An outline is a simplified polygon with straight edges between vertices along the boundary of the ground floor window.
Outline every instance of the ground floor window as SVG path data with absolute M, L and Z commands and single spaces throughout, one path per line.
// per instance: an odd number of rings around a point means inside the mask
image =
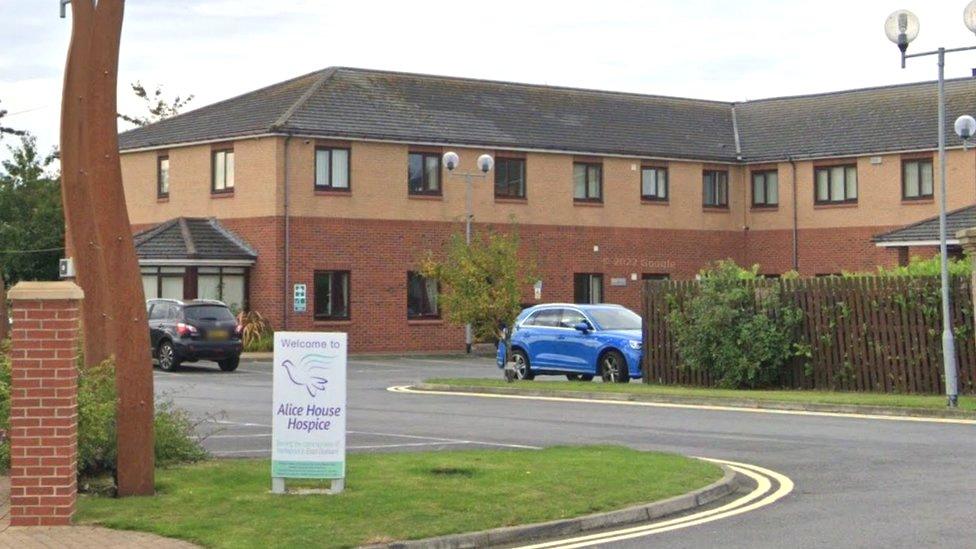
M 245 298 L 245 269 L 241 267 L 197 267 L 197 290 L 196 299 L 211 299 L 221 301 L 227 305 L 233 311 L 238 311 L 244 308 Z
M 349 307 L 349 271 L 317 271 L 314 275 L 314 313 L 315 319 L 322 320 L 346 319 L 350 318 Z
M 574 276 L 574 302 L 583 304 L 592 303 L 603 303 L 603 275 L 600 273 L 576 273 Z
M 439 318 L 438 299 L 438 284 L 436 280 L 427 278 L 419 273 L 411 271 L 407 275 L 407 286 L 408 290 L 407 309 L 407 316 L 412 319 L 425 318 Z
M 141 266 L 141 272 L 145 299 L 153 299 L 157 298 L 182 300 L 187 299 L 210 299 L 224 302 L 234 312 L 247 308 L 247 267 L 169 266 Z
M 144 291 L 146 299 L 162 298 L 169 299 L 184 299 L 184 281 L 186 268 L 182 267 L 142 267 L 141 271 Z

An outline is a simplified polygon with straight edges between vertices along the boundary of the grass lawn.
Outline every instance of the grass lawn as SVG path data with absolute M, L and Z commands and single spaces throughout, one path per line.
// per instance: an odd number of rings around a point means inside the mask
M 349 454 L 346 491 L 340 495 L 270 495 L 270 466 L 268 460 L 221 460 L 157 471 L 157 496 L 120 499 L 88 495 L 79 500 L 76 522 L 151 532 L 216 547 L 345 547 L 404 539 L 414 539 L 565 518 L 663 499 L 697 489 L 722 478 L 722 470 L 711 464 L 679 456 L 613 447 L 558 447 L 541 450 L 493 450 L 444 452 Z
M 454 379 L 430 379 L 425 383 L 436 384 L 446 384 L 458 386 L 513 388 L 541 391 L 559 391 L 605 393 L 623 393 L 669 397 L 692 397 L 699 398 L 821 404 L 874 406 L 901 408 L 934 409 L 946 409 L 945 396 L 793 390 L 749 390 L 717 389 L 648 384 L 635 381 L 628 384 L 609 384 L 593 382 L 539 381 L 519 381 L 508 383 L 503 380 L 458 378 Z M 976 398 L 960 396 L 958 409 L 966 411 L 976 411 Z

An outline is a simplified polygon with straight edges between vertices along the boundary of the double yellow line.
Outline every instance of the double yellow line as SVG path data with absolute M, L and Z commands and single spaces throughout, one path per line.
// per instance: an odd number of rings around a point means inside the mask
M 525 546 L 519 549 L 571 549 L 622 541 L 654 535 L 699 525 L 749 512 L 771 504 L 788 495 L 794 488 L 793 482 L 786 476 L 771 470 L 753 465 L 717 459 L 699 458 L 711 462 L 725 465 L 737 472 L 752 479 L 756 484 L 756 488 L 749 493 L 725 505 L 712 509 L 676 518 L 643 525 Z

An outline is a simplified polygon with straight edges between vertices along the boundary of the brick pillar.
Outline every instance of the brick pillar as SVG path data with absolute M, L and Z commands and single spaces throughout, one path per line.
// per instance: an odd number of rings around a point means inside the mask
M 13 311 L 12 342 L 11 426 L 10 513 L 10 526 L 69 525 L 74 512 L 77 487 L 77 374 L 76 363 L 82 290 L 72 282 L 20 282 L 8 292 Z

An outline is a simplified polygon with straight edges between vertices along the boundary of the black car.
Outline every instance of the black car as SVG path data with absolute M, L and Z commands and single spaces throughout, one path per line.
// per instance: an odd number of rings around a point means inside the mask
M 237 369 L 242 348 L 241 331 L 233 314 L 223 302 L 208 300 L 191 300 L 153 299 L 147 301 L 147 308 L 152 356 L 164 371 L 176 370 L 184 362 L 195 362 L 202 359 L 216 361 L 222 371 L 229 372 Z

